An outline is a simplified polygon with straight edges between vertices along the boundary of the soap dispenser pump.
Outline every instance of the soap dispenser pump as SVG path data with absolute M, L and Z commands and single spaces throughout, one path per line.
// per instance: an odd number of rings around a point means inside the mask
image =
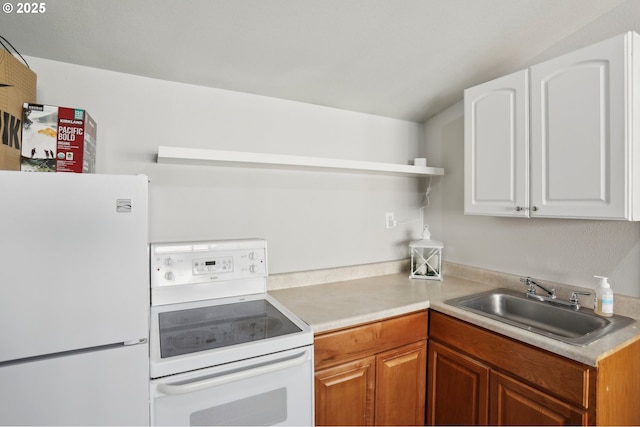
M 604 317 L 609 317 L 613 316 L 613 292 L 608 281 L 607 277 L 594 275 L 595 278 L 599 279 L 599 284 L 595 291 L 594 311 L 597 314 Z

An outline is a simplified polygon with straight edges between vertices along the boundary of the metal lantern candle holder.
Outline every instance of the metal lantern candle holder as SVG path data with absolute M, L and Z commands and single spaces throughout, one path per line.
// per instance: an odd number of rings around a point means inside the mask
M 430 280 L 442 280 L 441 268 L 443 243 L 430 238 L 429 226 L 425 224 L 422 239 L 410 243 L 411 257 L 411 269 L 410 278 Z

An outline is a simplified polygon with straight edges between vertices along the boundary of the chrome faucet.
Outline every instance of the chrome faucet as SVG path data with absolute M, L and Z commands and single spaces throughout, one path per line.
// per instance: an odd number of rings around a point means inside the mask
M 524 278 L 520 278 L 520 281 L 525 283 L 527 286 L 527 296 L 533 298 L 543 300 L 547 300 L 542 297 L 536 294 L 536 287 L 538 287 L 545 291 L 548 295 L 547 299 L 551 299 L 552 300 L 556 299 L 555 288 L 549 289 L 536 282 L 529 277 Z
M 529 277 L 523 278 L 519 280 L 527 285 L 527 291 L 526 296 L 537 300 L 570 307 L 575 310 L 579 310 L 580 306 L 578 295 L 590 295 L 590 292 L 572 291 L 569 301 L 562 300 L 556 298 L 555 288 L 548 289 L 548 288 L 538 283 Z M 536 291 L 536 287 L 538 287 L 545 291 L 548 295 L 546 296 L 537 295 Z

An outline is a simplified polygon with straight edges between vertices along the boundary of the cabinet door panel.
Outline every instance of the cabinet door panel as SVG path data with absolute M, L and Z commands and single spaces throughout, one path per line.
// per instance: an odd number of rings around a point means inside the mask
M 365 358 L 330 368 L 317 371 L 315 375 L 315 425 L 373 425 L 373 415 L 372 406 L 374 402 L 375 368 L 375 356 Z
M 481 363 L 475 360 L 432 341 L 430 341 L 429 346 L 427 422 L 428 425 L 486 425 L 488 421 L 488 406 L 489 368 Z
M 510 216 L 527 216 L 528 196 L 528 70 L 521 71 L 465 90 L 464 97 L 465 119 L 465 214 L 486 214 Z
M 376 381 L 375 425 L 424 425 L 425 398 L 426 386 L 426 341 L 422 341 L 376 355 Z
M 523 383 L 513 378 L 496 372 L 491 372 L 491 398 L 490 421 L 491 425 L 587 425 L 588 417 L 585 411 L 575 408 Z
M 531 67 L 531 204 L 537 208 L 530 216 L 589 218 L 624 218 L 627 214 L 625 186 L 625 140 L 625 43 L 621 36 L 568 54 Z

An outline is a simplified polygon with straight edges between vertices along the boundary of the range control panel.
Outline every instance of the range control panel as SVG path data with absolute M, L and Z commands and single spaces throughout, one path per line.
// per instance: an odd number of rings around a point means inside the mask
M 233 272 L 233 259 L 232 255 L 227 257 L 207 258 L 193 260 L 193 274 L 196 275 L 208 274 L 223 273 L 228 273 Z
M 208 283 L 255 278 L 267 278 L 266 241 L 259 239 L 246 239 L 242 240 L 230 240 L 169 243 L 152 243 L 150 249 L 150 260 L 151 288 L 157 287 L 203 283 Z

